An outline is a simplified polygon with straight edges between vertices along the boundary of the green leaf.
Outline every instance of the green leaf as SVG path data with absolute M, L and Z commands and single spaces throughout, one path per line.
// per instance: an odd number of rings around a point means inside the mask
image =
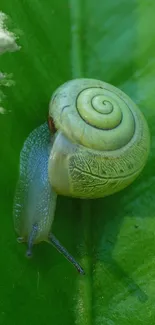
M 99 325 L 154 324 L 155 317 L 154 304 L 155 289 L 154 285 L 155 271 L 155 239 L 154 168 L 154 92 L 155 69 L 154 48 L 155 31 L 153 27 L 155 5 L 153 1 L 137 0 L 126 1 L 120 0 L 98 1 L 88 0 L 56 1 L 20 0 L 9 1 L 1 0 L 1 10 L 9 16 L 8 27 L 14 34 L 19 36 L 17 42 L 21 48 L 18 52 L 7 52 L 0 56 L 0 69 L 2 73 L 12 74 L 11 78 L 15 84 L 8 87 L 1 85 L 1 89 L 5 97 L 1 104 L 9 114 L 0 114 L 0 143 L 1 157 L 0 161 L 1 179 L 0 213 L 1 217 L 1 230 L 0 243 L 1 247 L 0 308 L 0 324 L 42 325 L 51 323 L 57 325 Z M 47 119 L 49 101 L 53 91 L 64 82 L 75 77 L 84 77 L 100 79 L 110 83 L 123 90 L 137 103 L 147 119 L 151 134 L 151 152 L 146 166 L 139 178 L 124 191 L 104 199 L 89 201 L 59 197 L 53 228 L 54 233 L 85 269 L 87 276 L 80 276 L 72 266 L 52 247 L 44 242 L 34 247 L 34 256 L 32 260 L 25 259 L 26 246 L 17 244 L 12 221 L 12 204 L 18 173 L 20 151 L 26 138 L 32 130 Z

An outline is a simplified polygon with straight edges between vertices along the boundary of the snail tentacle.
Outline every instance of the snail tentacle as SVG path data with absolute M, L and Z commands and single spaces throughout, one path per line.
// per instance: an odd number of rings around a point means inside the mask
M 35 240 L 37 236 L 38 230 L 38 225 L 36 224 L 34 224 L 30 233 L 28 240 L 28 248 L 26 254 L 27 257 L 31 257 L 32 255 L 32 248 L 34 244 Z
M 80 265 L 75 259 L 67 250 L 52 233 L 50 233 L 48 237 L 48 242 L 54 246 L 70 263 L 75 267 L 80 274 L 85 275 L 85 273 L 83 269 Z

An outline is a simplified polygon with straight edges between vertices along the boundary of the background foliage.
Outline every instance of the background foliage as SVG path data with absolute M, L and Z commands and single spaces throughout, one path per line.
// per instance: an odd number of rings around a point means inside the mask
M 154 168 L 155 126 L 154 91 L 155 69 L 154 46 L 155 31 L 153 27 L 155 7 L 155 1 L 137 0 L 126 1 L 122 0 L 109 1 L 77 0 L 64 1 L 60 0 L 45 1 L 33 0 L 1 0 L 0 9 L 12 18 L 8 26 L 20 36 L 19 42 L 21 50 L 14 53 L 7 53 L 0 57 L 0 68 L 2 72 L 13 73 L 15 85 L 3 90 L 6 96 L 2 104 L 10 113 L 0 116 L 0 162 L 1 178 L 0 182 L 1 192 L 0 200 L 1 232 L 0 240 L 1 254 L 0 289 L 0 324 L 25 325 L 40 325 L 52 323 L 56 325 L 90 324 L 99 325 L 154 324 L 155 314 L 154 304 L 155 290 L 154 282 L 155 276 L 155 203 L 154 197 L 155 183 Z M 12 221 L 12 206 L 14 191 L 18 173 L 19 154 L 24 141 L 31 130 L 45 121 L 47 117 L 48 105 L 52 92 L 65 81 L 79 76 L 101 79 L 122 89 L 138 104 L 148 120 L 151 134 L 151 151 L 147 165 L 140 177 L 127 189 L 111 197 L 93 201 L 84 201 L 59 197 L 53 231 L 61 241 L 86 269 L 87 275 L 82 278 L 74 269 L 54 248 L 43 243 L 35 247 L 33 260 L 25 259 L 26 246 L 17 244 Z

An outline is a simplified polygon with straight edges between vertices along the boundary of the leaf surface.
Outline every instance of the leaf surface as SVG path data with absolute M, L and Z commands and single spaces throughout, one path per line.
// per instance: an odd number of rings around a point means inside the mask
M 155 315 L 154 304 L 155 288 L 154 284 L 155 272 L 155 238 L 154 167 L 154 139 L 155 131 L 154 120 L 155 116 L 154 101 L 155 68 L 154 47 L 155 30 L 153 26 L 155 5 L 153 1 L 140 0 L 136 1 L 113 0 L 96 2 L 92 0 L 58 1 L 19 0 L 9 1 L 1 0 L 1 10 L 11 18 L 9 27 L 19 35 L 20 51 L 13 53 L 6 53 L 0 56 L 0 71 L 13 74 L 14 86 L 4 87 L 3 92 L 6 96 L 2 103 L 6 110 L 11 111 L 7 114 L 0 114 L 1 185 L 1 202 L 0 206 L 1 222 L 1 231 L 0 242 L 1 246 L 0 309 L 0 324 L 27 325 L 36 324 L 75 325 L 99 325 L 154 324 Z M 82 277 L 74 269 L 56 250 L 46 243 L 42 243 L 34 248 L 34 256 L 32 260 L 25 259 L 26 246 L 17 244 L 12 221 L 12 204 L 18 173 L 20 151 L 26 138 L 31 131 L 47 119 L 49 101 L 53 91 L 64 82 L 75 77 L 84 77 L 100 79 L 110 83 L 126 92 L 138 105 L 148 121 L 151 134 L 151 152 L 146 166 L 139 178 L 124 191 L 104 199 L 89 201 L 59 197 L 53 228 L 55 234 L 86 270 L 86 276 Z

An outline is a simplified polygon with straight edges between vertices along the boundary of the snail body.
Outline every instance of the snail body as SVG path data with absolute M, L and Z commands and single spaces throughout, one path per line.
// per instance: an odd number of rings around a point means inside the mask
M 29 237 L 33 227 L 36 223 L 38 226 L 38 231 L 33 243 L 37 243 L 48 238 L 49 229 L 50 229 L 53 221 L 56 204 L 57 195 L 53 190 L 49 182 L 48 177 L 48 161 L 50 146 L 50 133 L 46 123 L 37 128 L 31 132 L 29 136 L 26 140 L 20 154 L 20 167 L 19 180 L 17 184 L 16 194 L 15 198 L 14 207 L 14 225 L 16 231 L 24 241 L 28 241 L 28 237 Z
M 20 167 L 19 178 L 16 189 L 13 212 L 15 232 L 19 235 L 18 240 L 20 243 L 24 242 L 28 242 L 28 248 L 26 253 L 27 257 L 32 257 L 32 248 L 34 244 L 37 244 L 42 241 L 45 241 L 51 244 L 71 262 L 81 274 L 85 274 L 83 269 L 62 245 L 58 240 L 51 232 L 52 225 L 56 206 L 57 195 L 50 185 L 48 174 L 48 165 L 49 153 L 52 148 L 53 138 L 50 134 L 47 123 L 45 123 L 32 131 L 26 140 L 20 154 Z
M 52 225 L 56 206 L 57 195 L 62 195 L 81 198 L 98 198 L 107 196 L 117 192 L 131 184 L 141 172 L 146 163 L 149 152 L 150 142 L 149 130 L 143 114 L 127 95 L 115 87 L 104 82 L 92 79 L 76 79 L 68 82 L 58 88 L 54 93 L 51 99 L 49 107 L 49 125 L 53 125 L 55 133 L 52 135 L 46 122 L 31 133 L 25 142 L 20 155 L 20 167 L 19 180 L 17 186 L 14 204 L 14 221 L 15 229 L 20 237 L 20 241 L 28 242 L 28 247 L 27 256 L 31 255 L 32 246 L 42 241 L 46 241 L 53 244 L 78 270 L 81 274 L 85 274 L 82 268 L 59 242 L 51 232 Z

